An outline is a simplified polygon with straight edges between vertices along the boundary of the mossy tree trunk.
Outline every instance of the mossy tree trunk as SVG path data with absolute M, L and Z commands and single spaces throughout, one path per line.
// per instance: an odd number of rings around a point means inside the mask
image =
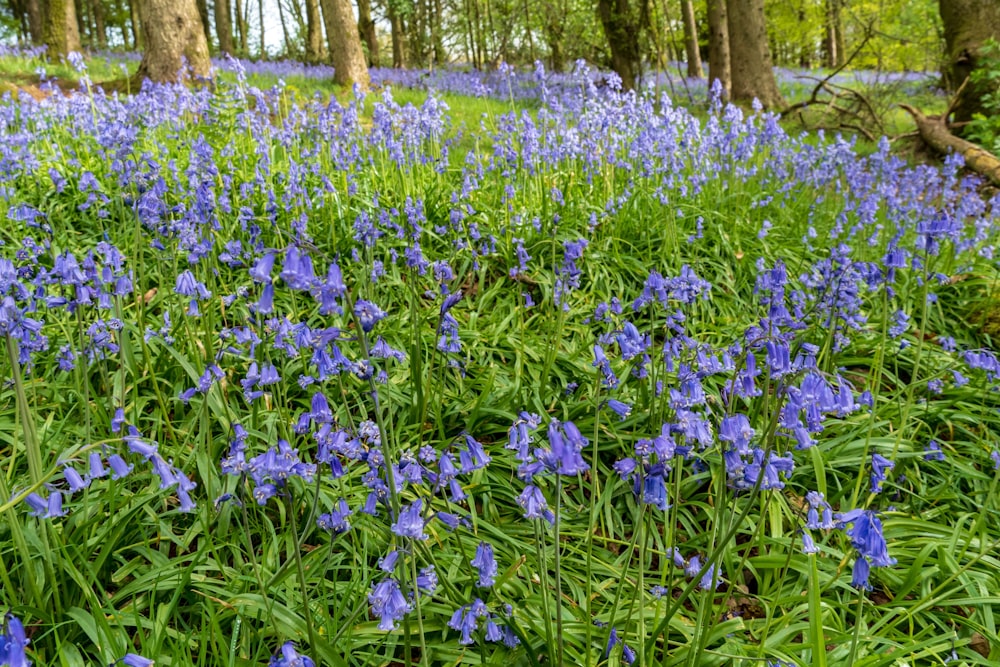
M 211 69 L 207 40 L 195 0 L 139 0 L 139 14 L 145 48 L 139 68 L 135 76 L 138 84 L 147 78 L 156 82 L 176 82 L 185 64 L 194 77 L 208 77 Z
M 641 25 L 637 8 L 631 6 L 630 0 L 598 0 L 598 12 L 610 50 L 612 69 L 621 77 L 622 87 L 626 91 L 634 89 L 639 71 L 640 59 L 638 38 L 641 32 Z
M 732 83 L 732 99 L 736 101 L 749 102 L 756 98 L 765 108 L 776 109 L 785 105 L 774 74 L 768 42 L 763 0 L 727 0 L 727 20 L 729 36 Z
M 946 87 L 953 92 L 958 91 L 969 76 L 981 64 L 981 48 L 987 39 L 1000 37 L 1000 0 L 939 0 L 939 10 L 944 29 L 945 47 L 945 64 L 943 71 Z M 973 115 L 982 111 L 981 98 L 984 92 L 981 88 L 968 83 L 961 91 L 959 98 L 953 106 L 953 121 L 964 122 L 972 119 Z
M 55 60 L 61 57 L 65 57 L 68 53 L 81 50 L 81 45 L 74 0 L 49 0 L 44 19 L 42 36 L 43 42 L 48 48 L 48 57 Z

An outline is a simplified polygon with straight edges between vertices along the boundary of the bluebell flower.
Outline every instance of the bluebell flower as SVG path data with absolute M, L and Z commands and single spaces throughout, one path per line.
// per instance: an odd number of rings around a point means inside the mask
M 819 553 L 819 550 L 808 530 L 801 530 L 802 548 L 802 553 L 809 555 Z
M 322 529 L 335 534 L 339 534 L 345 532 L 350 529 L 350 524 L 347 518 L 353 513 L 345 500 L 342 498 L 338 500 L 337 509 L 331 512 L 321 514 L 317 519 L 317 525 Z
M 476 568 L 479 574 L 478 586 L 482 588 L 488 588 L 493 586 L 497 572 L 498 567 L 493 554 L 493 549 L 491 545 L 485 542 L 480 542 L 477 547 L 475 555 L 470 564 Z
M 366 300 L 358 300 L 354 306 L 354 313 L 360 322 L 363 329 L 366 333 L 372 331 L 375 325 L 385 317 L 386 313 L 379 308 L 376 304 Z
M 425 523 L 422 514 L 422 499 L 418 499 L 406 507 L 400 510 L 399 517 L 397 521 L 390 526 L 393 533 L 401 537 L 406 537 L 414 539 L 425 540 L 429 537 L 424 531 Z
M 944 453 L 941 449 L 940 445 L 937 441 L 932 439 L 928 443 L 924 455 L 924 460 L 929 461 L 942 461 L 946 458 Z
M 278 653 L 273 656 L 268 664 L 268 667 L 315 667 L 314 661 L 307 656 L 300 654 L 296 649 L 294 642 L 288 640 L 282 646 Z
M 883 483 L 886 479 L 887 473 L 895 467 L 895 463 L 889 460 L 877 453 L 873 453 L 871 457 L 871 464 L 872 470 L 870 476 L 870 480 L 871 492 L 876 494 L 881 492 Z
M 890 557 L 888 553 L 881 522 L 875 512 L 871 510 L 858 509 L 836 515 L 838 528 L 843 528 L 858 552 L 871 560 L 871 564 L 877 567 L 886 567 L 895 564 L 896 559 Z M 851 529 L 846 527 L 852 525 Z
M 84 479 L 77 470 L 66 463 L 63 470 L 64 479 L 67 482 L 69 493 L 75 493 L 88 487 L 90 482 L 90 479 Z
M 428 594 L 433 594 L 437 588 L 438 580 L 434 565 L 430 565 L 419 570 L 415 583 L 419 591 Z
M 26 637 L 24 626 L 20 619 L 9 612 L 5 616 L 4 631 L 0 636 L 0 665 L 7 667 L 29 667 L 33 664 L 27 658 L 25 649 L 31 641 Z
M 619 380 L 611 368 L 610 362 L 600 345 L 594 345 L 593 351 L 594 351 L 595 360 L 592 365 L 601 371 L 603 378 L 603 384 L 607 387 L 613 389 L 618 386 Z
M 92 451 L 88 456 L 88 473 L 87 477 L 91 480 L 101 478 L 108 475 L 108 471 L 104 466 L 102 458 L 100 453 L 96 451 Z
M 390 576 L 382 581 L 374 584 L 368 599 L 373 615 L 379 619 L 378 629 L 385 631 L 390 631 L 395 629 L 397 623 L 410 611 L 411 607 L 403 594 L 397 581 Z
M 275 259 L 275 253 L 271 252 L 267 252 L 257 260 L 249 271 L 249 275 L 255 282 L 268 284 L 272 282 L 271 274 Z
M 525 511 L 524 518 L 533 519 L 543 519 L 554 525 L 554 514 L 548 507 L 546 500 L 537 486 L 529 484 L 524 489 L 517 499 L 518 503 Z
M 606 403 L 607 407 L 613 411 L 618 416 L 620 420 L 626 419 L 629 415 L 631 411 L 631 405 L 615 399 L 608 399 Z
M 869 582 L 870 570 L 870 564 L 868 559 L 862 555 L 857 555 L 852 572 L 852 580 L 851 585 L 861 590 L 871 590 L 872 587 Z

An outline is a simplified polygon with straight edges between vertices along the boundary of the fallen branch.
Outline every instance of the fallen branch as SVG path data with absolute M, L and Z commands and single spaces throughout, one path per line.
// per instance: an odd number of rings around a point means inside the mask
M 994 185 L 1000 187 L 1000 159 L 978 145 L 955 136 L 949 130 L 943 118 L 926 116 L 918 110 L 907 104 L 898 105 L 913 117 L 920 136 L 927 145 L 939 152 L 945 154 L 953 151 L 959 154 L 964 158 L 966 166 L 987 179 Z

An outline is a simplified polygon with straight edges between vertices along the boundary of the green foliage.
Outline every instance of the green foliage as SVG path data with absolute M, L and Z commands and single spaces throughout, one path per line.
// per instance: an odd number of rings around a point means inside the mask
M 976 113 L 966 129 L 967 137 L 995 154 L 1000 153 L 1000 42 L 990 38 L 982 46 L 979 53 L 978 66 L 970 74 L 967 86 L 971 89 L 980 93 L 980 101 L 985 113 Z
M 990 342 L 968 317 L 996 280 L 997 221 L 953 170 L 909 172 L 883 147 L 860 159 L 848 142 L 787 137 L 772 117 L 747 117 L 732 107 L 697 120 L 682 110 L 606 98 L 590 99 L 574 111 L 520 107 L 451 95 L 446 116 L 439 98 L 408 90 L 346 109 L 283 85 L 264 92 L 226 78 L 215 93 L 166 90 L 117 102 L 77 97 L 58 109 L 5 99 L 2 132 L 27 153 L 9 161 L 0 255 L 24 270 L 3 273 L 7 285 L 68 252 L 82 259 L 104 240 L 121 249 L 135 292 L 70 312 L 26 290 L 26 317 L 44 318 L 51 349 L 36 353 L 29 373 L 8 347 L 0 356 L 6 383 L 0 389 L 0 601 L 29 625 L 35 664 L 110 664 L 132 650 L 170 665 L 260 666 L 288 639 L 322 665 L 619 665 L 624 649 L 604 652 L 612 626 L 645 665 L 938 665 L 955 653 L 969 665 L 997 661 L 999 473 L 990 459 L 1000 427 L 999 399 L 988 371 L 971 372 L 945 339 L 974 350 Z M 295 428 L 321 386 L 339 428 L 374 420 L 389 461 L 412 460 L 424 446 L 454 452 L 468 433 L 483 443 L 494 462 L 461 478 L 464 501 L 416 484 L 384 495 L 378 517 L 355 511 L 350 532 L 333 536 L 315 523 L 343 497 L 354 510 L 367 500 L 366 464 L 352 457 L 340 478 L 324 467 L 312 482 L 292 476 L 278 496 L 256 503 L 249 477 L 221 472 L 238 421 L 248 429 L 252 457 L 284 438 L 310 463 L 321 457 L 314 435 Z M 780 421 L 788 393 L 810 368 L 772 372 L 757 327 L 769 319 L 823 375 L 852 395 L 871 391 L 871 410 L 830 411 L 812 449 L 797 450 Z M 532 446 L 548 447 L 547 420 L 573 421 L 588 440 L 585 473 L 535 478 L 559 522 L 525 521 L 516 454 L 504 447 L 522 409 L 545 417 Z M 870 593 L 850 586 L 857 548 L 842 530 L 815 530 L 818 553 L 801 553 L 806 493 L 819 490 L 838 511 L 877 509 L 895 565 L 875 568 Z M 671 457 L 665 475 L 668 507 L 653 506 L 613 466 L 680 417 L 688 399 L 713 430 L 703 447 L 676 430 L 677 444 L 694 446 L 690 459 Z M 377 360 L 384 384 L 354 370 L 319 381 L 304 345 L 329 334 L 351 358 L 374 362 L 350 302 L 372 299 L 389 314 L 371 333 L 407 355 L 400 363 Z M 380 630 L 368 604 L 383 556 L 401 549 L 401 581 L 415 581 L 409 566 L 434 564 L 440 584 L 394 631 Z M 730 487 L 720 420 L 745 413 L 757 447 L 795 459 L 782 488 Z M 141 469 L 123 480 L 100 479 L 66 500 L 68 517 L 30 517 L 20 496 L 62 488 L 64 465 L 120 450 Z M 336 260 L 347 284 L 345 315 L 320 311 L 311 290 L 291 290 L 279 271 L 290 246 L 309 251 L 319 276 Z M 116 409 L 197 486 L 193 512 L 180 511 L 176 489 L 164 489 L 112 424 Z M 448 620 L 478 596 L 498 612 L 509 602 L 516 649 L 486 641 L 481 628 L 466 646 Z M 686 268 L 712 284 L 711 299 L 687 301 L 677 294 L 632 312 L 653 271 L 675 280 Z M 263 338 L 254 361 L 274 364 L 282 379 L 252 401 L 241 390 L 252 359 L 230 334 L 247 326 Z M 426 504 L 428 540 L 399 536 L 386 515 L 419 498 Z M 247 276 L 256 259 L 274 251 L 275 316 L 258 315 L 265 282 Z M 649 336 L 648 375 L 619 351 L 626 322 Z M 120 319 L 108 335 L 121 350 L 91 357 L 82 350 L 95 319 Z M 463 351 L 440 350 L 444 290 L 464 295 L 452 308 Z M 493 544 L 499 565 L 494 586 L 482 586 L 470 563 L 481 540 Z M 759 396 L 740 396 L 726 390 L 756 345 Z M 209 291 L 196 318 L 175 285 L 182 270 L 191 270 Z M 881 494 L 869 491 L 870 456 L 877 452 L 897 463 Z M 587 239 L 574 288 L 565 291 L 567 243 Z M 413 234 L 445 278 L 406 264 Z M 789 284 L 767 302 L 760 278 L 782 262 Z M 602 339 L 621 384 L 604 386 L 593 348 Z M 277 347 L 285 324 L 309 339 L 295 355 Z M 365 219 L 377 221 L 381 237 L 371 247 L 356 241 Z M 450 533 L 431 511 L 462 513 L 469 523 Z M 75 369 L 58 365 L 61 344 L 81 348 Z M 213 362 L 223 375 L 182 401 Z M 688 573 L 674 565 L 674 549 L 703 563 Z M 908 252 L 888 280 L 885 256 L 899 247 Z M 939 441 L 945 460 L 924 460 L 930 439 Z M 608 408 L 610 397 L 633 406 L 622 419 Z M 711 564 L 721 585 L 699 585 Z M 42 214 L 29 227 L 21 204 Z M 75 299 L 56 281 L 42 288 Z M 691 389 L 694 367 L 707 398 Z M 910 324 L 890 334 L 900 311 Z M 700 374 L 717 357 L 723 371 Z M 969 383 L 950 380 L 961 367 Z

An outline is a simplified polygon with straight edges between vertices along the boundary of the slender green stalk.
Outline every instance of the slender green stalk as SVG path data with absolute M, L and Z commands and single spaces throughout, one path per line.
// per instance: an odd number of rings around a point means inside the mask
M 826 667 L 827 662 L 826 643 L 823 628 L 822 601 L 822 590 L 819 579 L 818 554 L 807 554 L 810 566 L 809 593 L 809 615 L 810 641 L 812 645 L 812 660 L 811 664 L 815 667 Z

